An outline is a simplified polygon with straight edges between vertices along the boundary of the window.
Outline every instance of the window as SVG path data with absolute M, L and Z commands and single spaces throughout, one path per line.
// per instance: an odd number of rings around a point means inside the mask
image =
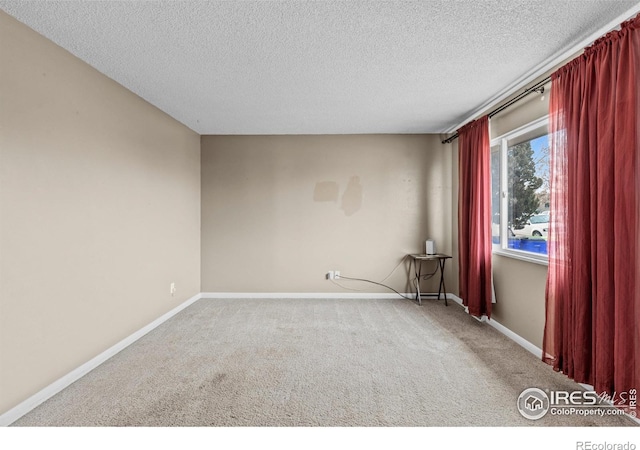
M 547 261 L 547 243 L 549 220 L 550 193 L 549 184 L 549 151 L 548 118 L 543 118 L 508 133 L 491 141 L 492 202 L 492 236 L 495 253 L 516 257 L 537 262 Z

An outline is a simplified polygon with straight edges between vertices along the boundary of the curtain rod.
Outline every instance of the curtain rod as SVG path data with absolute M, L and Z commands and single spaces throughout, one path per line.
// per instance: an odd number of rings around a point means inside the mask
M 524 91 L 504 104 L 490 112 L 489 111 L 488 117 L 491 118 L 519 101 L 530 94 L 534 92 L 544 93 L 544 85 L 551 81 L 551 77 L 549 76 Z M 455 134 L 446 139 L 442 141 L 442 144 L 446 144 L 451 142 L 459 137 L 458 133 Z

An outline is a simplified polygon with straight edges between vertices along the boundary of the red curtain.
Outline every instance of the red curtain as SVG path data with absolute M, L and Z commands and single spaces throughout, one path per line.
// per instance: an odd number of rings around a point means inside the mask
M 459 175 L 458 231 L 459 247 L 459 273 L 460 295 L 470 314 L 479 317 L 485 315 L 490 318 L 492 302 L 491 263 L 492 244 L 491 229 L 491 186 L 489 120 L 487 115 L 458 129 Z
M 640 216 L 640 97 L 640 15 L 596 42 L 579 57 L 552 74 L 550 101 L 551 161 L 551 216 L 548 247 L 549 269 L 546 291 L 546 320 L 544 340 L 544 360 L 576 381 L 593 385 L 597 393 L 616 394 L 615 401 L 628 409 L 634 408 L 629 401 L 630 394 L 640 387 L 639 367 L 640 277 L 639 252 Z

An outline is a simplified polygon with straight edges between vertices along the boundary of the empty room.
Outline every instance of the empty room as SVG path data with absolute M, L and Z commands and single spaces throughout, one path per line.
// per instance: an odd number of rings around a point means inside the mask
M 28 427 L 384 428 L 515 427 L 524 430 L 616 427 L 619 444 L 629 444 L 625 431 L 638 427 L 636 393 L 640 379 L 640 5 L 635 1 L 182 1 L 0 1 L 0 425 L 12 430 Z

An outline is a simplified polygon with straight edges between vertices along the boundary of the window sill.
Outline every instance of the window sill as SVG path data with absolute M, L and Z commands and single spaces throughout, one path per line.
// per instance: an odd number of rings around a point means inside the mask
M 518 251 L 512 251 L 501 249 L 493 249 L 492 254 L 510 258 L 517 259 L 523 261 L 541 265 L 548 266 L 548 258 L 544 257 L 539 257 L 533 254 L 530 257 L 526 252 Z

